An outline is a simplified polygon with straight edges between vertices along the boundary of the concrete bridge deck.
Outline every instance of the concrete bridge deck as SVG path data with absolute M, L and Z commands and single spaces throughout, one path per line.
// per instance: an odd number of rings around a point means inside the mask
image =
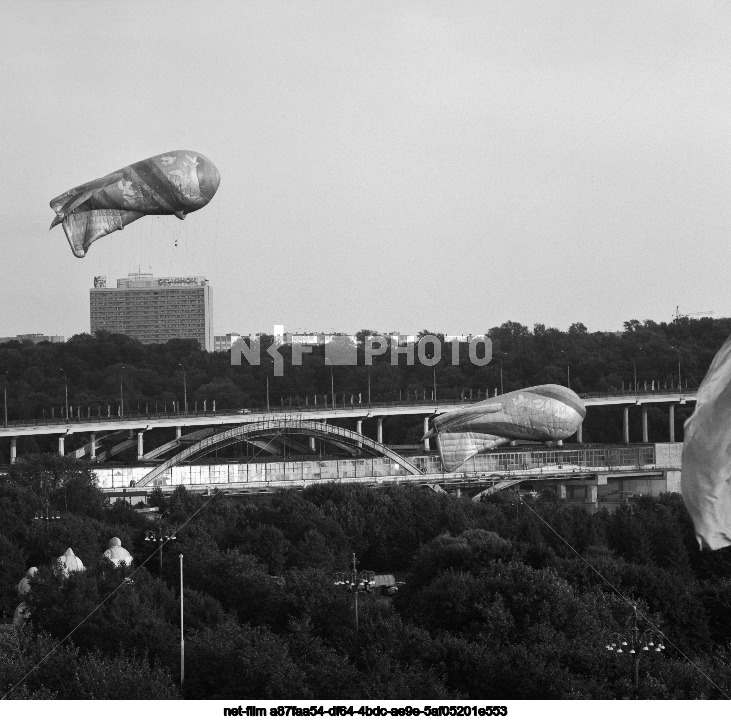
M 360 419 L 406 415 L 431 416 L 480 402 L 476 400 L 468 401 L 447 400 L 435 402 L 367 404 L 347 404 L 343 406 L 287 406 L 278 409 L 258 410 L 242 414 L 235 411 L 174 413 L 154 413 L 126 414 L 122 417 L 93 414 L 68 418 L 20 420 L 10 421 L 7 426 L 0 426 L 0 439 L 39 435 L 66 435 L 121 431 L 143 431 L 155 428 L 180 428 L 225 425 L 237 425 L 243 423 L 269 421 L 288 416 L 299 420 Z M 695 389 L 680 391 L 667 390 L 605 395 L 583 394 L 582 399 L 587 407 L 612 405 L 639 406 L 658 404 L 683 404 L 695 402 L 697 394 Z

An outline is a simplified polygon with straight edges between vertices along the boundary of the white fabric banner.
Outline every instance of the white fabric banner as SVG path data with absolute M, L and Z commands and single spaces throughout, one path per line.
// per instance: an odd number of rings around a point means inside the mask
M 729 338 L 716 355 L 698 391 L 696 409 L 684 426 L 684 443 L 682 459 L 681 488 L 685 504 L 694 523 L 695 531 L 701 547 L 715 550 L 731 545 L 731 338 Z

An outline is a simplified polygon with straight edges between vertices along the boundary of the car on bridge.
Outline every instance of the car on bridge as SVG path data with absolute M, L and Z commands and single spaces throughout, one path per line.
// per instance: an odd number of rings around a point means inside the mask
M 239 414 L 251 414 L 252 412 L 250 409 L 246 408 L 241 408 L 243 409 L 238 409 L 237 412 Z

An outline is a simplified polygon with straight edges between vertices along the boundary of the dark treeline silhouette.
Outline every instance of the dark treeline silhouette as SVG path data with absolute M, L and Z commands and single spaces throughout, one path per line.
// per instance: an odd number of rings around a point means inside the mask
M 332 404 L 331 389 L 335 390 L 336 404 L 371 403 L 431 399 L 435 384 L 438 399 L 473 399 L 543 383 L 569 384 L 578 393 L 627 391 L 631 388 L 677 388 L 679 382 L 692 388 L 700 383 L 715 353 L 731 332 L 731 319 L 681 318 L 671 323 L 628 321 L 622 333 L 588 332 L 582 323 L 574 323 L 566 332 L 538 324 L 531 330 L 513 321 L 488 330 L 494 360 L 481 367 L 470 362 L 467 343 L 459 346 L 460 365 L 452 365 L 451 346 L 444 345 L 440 362 L 432 367 L 417 362 L 409 366 L 405 354 L 398 355 L 398 365 L 392 366 L 390 352 L 373 357 L 373 366 L 365 366 L 363 343 L 357 348 L 357 366 L 327 366 L 324 347 L 318 346 L 303 355 L 302 365 L 291 365 L 292 348 L 284 345 L 284 375 L 275 377 L 272 358 L 266 351 L 273 339 L 262 335 L 261 365 L 232 365 L 229 353 L 203 353 L 195 341 L 177 340 L 161 345 L 144 345 L 126 336 L 105 333 L 76 335 L 64 344 L 24 344 L 13 342 L 0 345 L 0 374 L 6 386 L 8 420 L 57 417 L 65 413 L 65 392 L 74 415 L 117 415 L 123 398 L 125 414 L 172 411 L 174 402 L 181 409 L 186 388 L 189 411 L 211 410 L 215 399 L 217 410 L 266 407 L 268 381 L 270 407 L 282 409 L 327 402 Z M 616 407 L 593 409 L 585 425 L 584 442 L 621 442 L 621 414 Z M 386 433 L 390 443 L 418 442 L 421 426 L 413 419 L 389 420 Z M 649 425 L 652 438 L 667 439 L 667 408 L 650 407 Z M 682 441 L 682 424 L 691 409 L 681 405 L 676 412 L 677 438 Z M 41 441 L 39 446 L 31 439 L 22 441 L 19 453 L 51 449 Z M 632 440 L 639 438 L 639 414 L 631 419 Z M 358 335 L 360 339 L 374 332 L 362 330 Z
M 11 692 L 12 698 L 424 699 L 719 698 L 731 693 L 730 550 L 700 553 L 683 503 L 677 495 L 642 499 L 611 514 L 558 503 L 550 493 L 532 500 L 506 490 L 479 503 L 418 487 L 396 486 L 376 489 L 347 484 L 328 484 L 261 497 L 195 496 L 181 487 L 168 497 L 156 491 L 151 501 L 162 511 L 162 531 L 177 536 L 164 547 L 162 570 L 154 547 L 144 539 L 158 524 L 120 502 L 107 506 L 86 464 L 50 456 L 22 458 L 0 484 L 0 603 L 9 614 L 19 601 L 14 588 L 30 565 L 39 569 L 27 598 L 32 620 L 18 633 L 0 634 L 0 695 L 6 694 L 70 631 L 71 637 Z M 333 582 L 347 568 L 354 552 L 360 567 L 406 580 L 392 600 L 375 592 L 359 597 L 359 631 L 355 630 L 353 594 Z M 633 681 L 633 656 L 608 651 L 605 646 L 631 629 L 632 603 L 641 615 L 640 630 L 652 623 L 665 637 L 665 652 L 641 652 L 637 687 Z M 185 557 L 186 682 L 179 688 L 179 553 Z M 115 567 L 101 555 L 115 535 L 135 558 L 135 567 L 152 558 L 124 584 L 129 569 Z M 61 582 L 52 562 L 70 546 L 87 569 Z M 58 521 L 33 520 L 38 509 L 58 509 Z
M 436 380 L 437 398 L 461 398 L 511 390 L 542 383 L 560 383 L 582 393 L 629 390 L 637 380 L 638 387 L 677 387 L 679 370 L 683 386 L 697 387 L 721 344 L 731 333 L 731 319 L 679 319 L 671 323 L 628 321 L 622 333 L 588 332 L 582 323 L 574 323 L 567 332 L 537 324 L 533 329 L 510 321 L 487 331 L 492 343 L 493 361 L 484 367 L 470 363 L 467 343 L 460 344 L 460 364 L 453 366 L 451 348 L 444 344 L 440 362 L 434 368 L 416 362 L 410 366 L 404 353 L 392 367 L 390 351 L 374 357 L 372 367 L 365 366 L 362 343 L 358 348 L 358 366 L 326 366 L 324 346 L 317 346 L 303 356 L 301 365 L 291 365 L 291 346 L 281 348 L 285 361 L 283 377 L 274 376 L 272 358 L 265 350 L 273 339 L 262 335 L 261 365 L 231 366 L 229 353 L 205 353 L 195 341 L 177 340 L 161 345 L 143 345 L 128 336 L 105 333 L 76 335 L 63 344 L 10 342 L 0 345 L 0 371 L 7 385 L 9 419 L 49 417 L 53 407 L 57 416 L 65 404 L 65 387 L 67 379 L 69 404 L 84 413 L 117 413 L 122 393 L 127 413 L 172 410 L 172 402 L 183 403 L 183 367 L 189 409 L 217 400 L 217 410 L 266 406 L 267 377 L 272 407 L 312 403 L 316 393 L 321 404 L 334 387 L 337 403 L 359 394 L 365 402 L 369 389 L 372 402 L 430 398 Z M 360 339 L 373 332 L 364 330 L 357 335 Z

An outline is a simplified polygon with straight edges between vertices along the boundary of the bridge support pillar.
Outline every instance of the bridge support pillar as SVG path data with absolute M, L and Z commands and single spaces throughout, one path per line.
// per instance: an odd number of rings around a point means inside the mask
M 362 419 L 358 419 L 356 424 L 357 428 L 356 429 L 358 434 L 362 435 Z M 358 447 L 362 447 L 362 443 L 358 442 Z
M 316 450 L 316 440 L 314 436 L 310 436 L 309 439 L 309 446 L 310 450 L 314 453 Z
M 586 491 L 586 496 L 587 502 L 592 503 L 597 503 L 598 499 L 598 485 L 588 485 L 585 487 Z
M 429 431 L 429 418 L 425 417 L 423 420 L 423 435 L 426 435 Z M 424 451 L 429 452 L 430 450 L 430 438 L 424 438 L 423 447 Z
M 65 452 L 65 437 L 61 435 L 58 439 L 58 453 L 60 456 L 64 456 Z
M 10 465 L 15 464 L 17 457 L 17 438 L 10 438 Z
M 674 443 L 675 441 L 675 411 L 674 413 L 675 404 L 671 403 L 669 407 L 669 442 Z
M 143 430 L 137 433 L 137 460 L 141 460 L 144 454 L 144 439 L 143 441 L 144 434 Z
M 582 444 L 583 442 L 583 423 L 580 423 L 577 429 L 576 435 L 576 439 L 577 443 Z
M 376 441 L 383 444 L 383 419 L 384 418 L 380 417 L 376 419 L 377 423 L 377 436 Z
M 647 444 L 648 440 L 648 427 L 647 410 L 647 406 L 643 404 L 641 407 L 642 429 L 642 442 Z
M 625 444 L 629 444 L 629 407 L 624 405 L 623 410 L 623 441 Z
M 566 500 L 567 494 L 566 485 L 564 484 L 558 484 L 557 487 L 557 494 L 559 499 L 562 500 Z
M 91 432 L 90 441 L 90 459 L 95 461 L 96 457 L 96 434 Z
M 180 438 L 182 434 L 182 430 L 180 426 L 179 426 L 175 428 L 176 432 L 176 439 Z

